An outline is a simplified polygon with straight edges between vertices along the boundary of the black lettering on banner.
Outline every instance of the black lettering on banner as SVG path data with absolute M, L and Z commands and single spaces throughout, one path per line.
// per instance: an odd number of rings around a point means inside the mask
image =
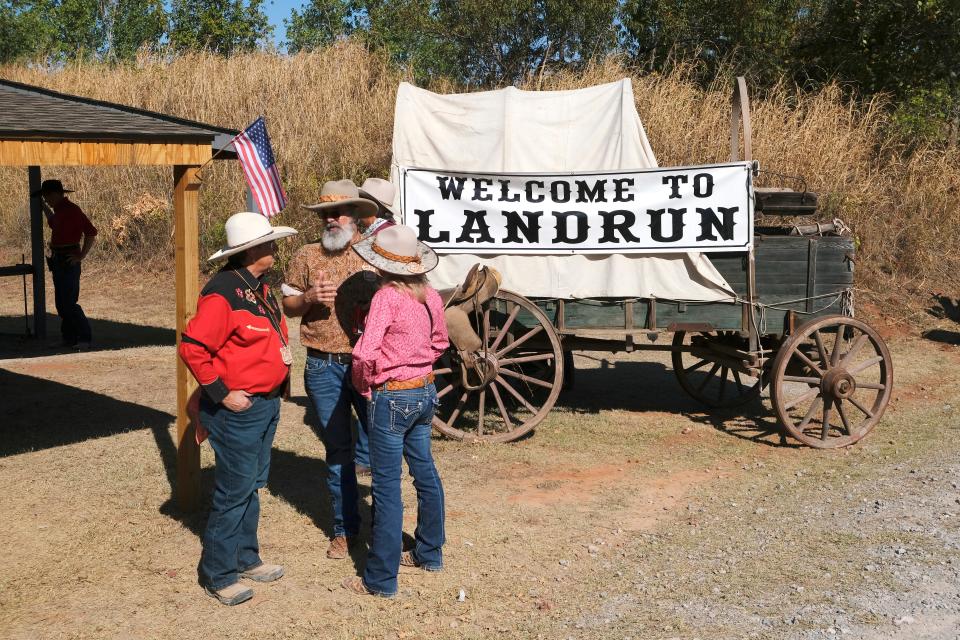
M 588 231 L 588 217 L 584 212 L 578 211 L 555 211 L 551 213 L 556 219 L 556 235 L 553 241 L 555 243 L 577 244 L 583 242 L 587 239 Z M 571 237 L 569 234 L 569 219 L 574 217 L 576 226 L 576 236 Z
M 473 243 L 477 242 L 484 243 L 493 243 L 494 239 L 490 233 L 489 226 L 486 220 L 486 211 L 482 210 L 474 211 L 464 210 L 465 219 L 460 236 L 457 238 L 457 242 L 462 242 Z M 475 240 L 470 236 L 477 235 L 480 236 Z
M 503 210 L 503 214 L 505 218 L 506 236 L 503 240 L 503 244 L 510 243 L 525 243 L 523 242 L 535 243 L 539 242 L 540 218 L 544 212 L 540 211 L 524 211 L 523 215 L 526 219 L 526 224 L 522 221 L 520 215 L 515 211 L 509 211 Z M 524 239 L 520 239 L 520 233 L 524 235 Z
M 628 188 L 632 187 L 634 184 L 634 178 L 614 178 L 614 195 L 613 202 L 629 202 L 634 200 L 634 195 L 630 193 L 625 194 Z
M 441 196 L 444 200 L 449 200 L 451 195 L 457 200 L 461 199 L 462 193 L 466 178 L 462 177 L 436 176 L 439 184 L 439 188 Z
M 630 227 L 636 222 L 636 216 L 632 211 L 626 210 L 616 210 L 612 211 L 600 211 L 599 214 L 603 219 L 603 234 L 598 243 L 618 243 L 621 241 L 615 236 L 615 231 L 619 233 L 626 242 L 640 242 L 640 238 L 636 236 L 630 231 Z M 624 219 L 619 222 L 616 221 L 617 217 L 621 217 Z
M 596 180 L 591 190 L 586 180 L 576 180 L 577 192 L 577 202 L 606 202 L 605 193 L 605 180 Z
M 680 175 L 670 175 L 662 177 L 662 184 L 666 185 L 669 184 L 671 188 L 671 193 L 668 199 L 677 199 L 681 198 L 679 191 L 679 183 L 688 183 L 688 176 L 682 174 Z
M 671 216 L 671 233 L 668 237 L 663 234 L 663 219 L 664 209 L 648 209 L 646 214 L 650 216 L 651 237 L 654 241 L 662 243 L 673 242 L 679 241 L 683 236 L 683 230 L 684 226 L 683 217 L 687 210 L 686 208 L 669 208 L 668 210 Z
M 717 239 L 713 232 L 714 228 L 719 232 L 722 239 L 729 241 L 733 240 L 735 220 L 734 222 L 734 215 L 739 209 L 739 207 L 717 207 L 723 217 L 722 223 L 712 208 L 697 208 L 696 211 L 700 214 L 701 218 L 700 224 L 701 232 L 696 241 L 707 240 L 716 241 Z
M 418 227 L 418 239 L 423 242 L 432 243 L 448 242 L 450 238 L 449 231 L 440 231 L 436 237 L 430 236 L 430 218 L 434 213 L 434 209 L 425 210 L 415 209 L 414 214 L 418 219 L 417 225 Z
M 486 191 L 486 186 L 492 186 L 493 182 L 492 179 L 484 178 L 473 178 L 474 186 L 474 192 L 473 201 L 489 201 L 493 199 L 493 196 Z
M 571 193 L 570 184 L 564 181 L 555 181 L 551 183 L 550 193 L 552 201 L 558 203 L 565 203 L 569 201 Z
M 714 185 L 712 174 L 707 173 L 701 173 L 694 175 L 693 186 L 694 196 L 701 198 L 709 197 L 713 193 Z M 705 181 L 705 186 L 701 186 L 701 181 Z
M 533 193 L 533 186 L 535 185 L 542 189 L 544 188 L 544 184 L 542 181 L 534 180 L 526 181 L 525 188 L 526 201 L 533 203 L 543 202 L 546 197 L 540 193 L 538 198 L 534 198 Z
M 510 195 L 510 181 L 508 180 L 501 179 L 497 181 L 501 184 L 499 202 L 520 202 L 520 193 L 514 193 L 512 198 Z

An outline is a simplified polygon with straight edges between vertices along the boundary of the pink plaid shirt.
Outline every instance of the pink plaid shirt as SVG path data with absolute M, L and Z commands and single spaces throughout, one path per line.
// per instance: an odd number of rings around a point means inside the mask
M 425 306 L 405 292 L 389 285 L 381 287 L 373 297 L 363 333 L 353 350 L 352 377 L 356 391 L 369 398 L 372 388 L 391 380 L 407 380 L 427 375 L 436 361 L 449 345 L 441 298 L 434 289 L 427 287 Z

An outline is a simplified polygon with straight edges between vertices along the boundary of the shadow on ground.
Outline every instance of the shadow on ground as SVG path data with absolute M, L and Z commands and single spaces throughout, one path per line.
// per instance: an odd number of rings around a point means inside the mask
M 683 414 L 692 421 L 709 426 L 722 433 L 771 446 L 795 446 L 782 436 L 782 429 L 770 409 L 758 398 L 738 407 L 721 409 L 707 407 L 688 395 L 681 387 L 672 369 L 663 363 L 650 361 L 617 361 L 609 358 L 588 356 L 599 361 L 599 367 L 575 369 L 573 386 L 561 393 L 554 410 L 591 414 L 612 410 L 636 412 L 659 412 Z
M 175 417 L 169 413 L 64 384 L 0 369 L 0 387 L 4 392 L 3 418 L 0 428 L 0 457 L 66 445 L 134 430 L 149 429 L 160 432 L 169 440 L 166 430 Z
M 176 334 L 173 329 L 91 318 L 90 322 L 94 339 L 93 350 L 108 350 L 147 346 L 166 346 L 175 344 Z M 47 337 L 43 341 L 26 335 L 23 316 L 0 316 L 0 360 L 7 358 L 22 358 L 48 356 L 59 352 L 55 349 L 51 349 L 48 345 L 59 340 L 60 319 L 55 315 L 47 314 Z

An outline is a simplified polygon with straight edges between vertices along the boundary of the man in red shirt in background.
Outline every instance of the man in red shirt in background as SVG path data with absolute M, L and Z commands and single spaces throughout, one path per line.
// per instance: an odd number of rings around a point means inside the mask
M 31 193 L 31 197 L 42 197 L 43 209 L 52 231 L 50 243 L 51 256 L 47 261 L 52 274 L 55 293 L 55 306 L 61 321 L 62 342 L 58 346 L 83 351 L 89 349 L 92 337 L 90 324 L 78 302 L 80 289 L 81 263 L 94 245 L 97 231 L 81 208 L 67 198 L 65 194 L 73 192 L 64 189 L 61 180 L 45 180 L 38 191 Z

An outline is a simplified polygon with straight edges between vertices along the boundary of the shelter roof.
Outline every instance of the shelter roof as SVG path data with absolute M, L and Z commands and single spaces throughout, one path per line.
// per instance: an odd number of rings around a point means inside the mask
M 53 141 L 76 140 L 90 141 L 185 142 L 211 142 L 215 151 L 224 148 L 239 131 L 228 129 L 118 104 L 65 94 L 0 78 L 0 139 Z

